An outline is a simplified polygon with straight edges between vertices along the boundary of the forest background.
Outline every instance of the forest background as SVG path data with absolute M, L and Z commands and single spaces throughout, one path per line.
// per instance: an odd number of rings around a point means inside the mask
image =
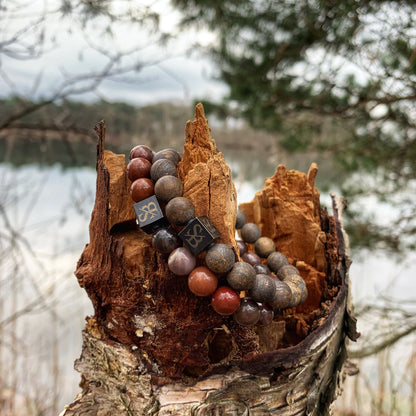
M 414 297 L 416 184 L 416 9 L 414 1 L 261 1 L 82 1 L 65 0 L 48 2 L 0 1 L 0 173 L 0 266 L 0 407 L 2 414 L 55 414 L 78 391 L 71 366 L 80 349 L 79 336 L 85 314 L 90 313 L 87 295 L 77 290 L 72 271 L 87 239 L 87 227 L 94 196 L 95 139 L 93 125 L 104 118 L 108 127 L 107 146 L 125 154 L 133 144 L 145 143 L 156 149 L 182 146 L 185 121 L 192 118 L 194 101 L 203 101 L 215 140 L 233 169 L 237 188 L 252 195 L 280 162 L 305 172 L 313 160 L 320 166 L 318 182 L 323 204 L 329 205 L 329 191 L 346 196 L 345 226 L 350 237 L 353 261 L 352 276 L 355 308 L 363 338 L 350 351 L 360 371 L 350 382 L 337 406 L 339 414 L 416 414 L 416 301 Z M 68 336 L 76 345 L 68 350 Z

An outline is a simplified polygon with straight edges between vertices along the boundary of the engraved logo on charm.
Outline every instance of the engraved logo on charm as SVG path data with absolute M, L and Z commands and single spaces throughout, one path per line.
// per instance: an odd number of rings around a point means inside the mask
M 203 232 L 203 228 L 199 224 L 195 224 L 193 228 L 188 230 L 187 231 L 183 236 L 186 241 L 187 245 L 188 245 L 194 248 L 198 247 L 199 244 L 204 240 L 205 236 L 200 234 Z
M 159 211 L 159 210 L 156 204 L 152 201 L 147 204 L 140 207 L 140 212 L 138 216 L 138 220 L 142 223 L 147 222 L 145 221 L 151 220 L 158 215 Z M 150 218 L 148 218 L 149 216 L 150 214 Z

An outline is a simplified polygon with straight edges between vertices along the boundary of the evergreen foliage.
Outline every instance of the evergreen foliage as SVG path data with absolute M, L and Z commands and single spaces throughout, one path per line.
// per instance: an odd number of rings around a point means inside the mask
M 291 1 L 245 0 L 241 1 L 193 0 L 173 0 L 173 4 L 183 13 L 182 26 L 203 25 L 218 36 L 207 50 L 217 64 L 219 78 L 229 84 L 229 94 L 225 101 L 219 104 L 217 114 L 228 113 L 242 117 L 256 128 L 283 132 L 280 144 L 290 151 L 316 150 L 331 153 L 339 168 L 350 174 L 350 179 L 344 182 L 342 191 L 352 203 L 359 197 L 377 196 L 379 201 L 390 203 L 397 211 L 397 220 L 381 224 L 373 217 L 365 220 L 354 215 L 353 225 L 358 220 L 360 227 L 348 228 L 353 238 L 396 251 L 415 247 L 415 227 L 416 201 L 409 197 L 416 187 L 416 2 L 411 0 L 392 1 L 359 0 L 331 1 L 323 0 Z M 327 135 L 326 130 L 330 124 L 335 128 L 330 131 L 344 134 Z

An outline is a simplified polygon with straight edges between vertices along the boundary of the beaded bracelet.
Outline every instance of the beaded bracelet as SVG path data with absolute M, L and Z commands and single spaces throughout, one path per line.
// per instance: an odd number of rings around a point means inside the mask
M 255 223 L 247 223 L 245 214 L 238 209 L 235 227 L 240 232 L 241 240 L 236 241 L 242 261 L 236 261 L 234 250 L 225 244 L 214 242 L 220 237 L 220 233 L 206 216 L 195 217 L 195 208 L 192 202 L 183 196 L 183 185 L 177 177 L 177 165 L 181 159 L 181 155 L 173 149 L 165 149 L 156 153 L 144 145 L 138 145 L 131 150 L 127 167 L 127 176 L 131 181 L 130 194 L 135 203 L 133 207 L 136 215 L 136 221 L 140 228 L 148 234 L 153 234 L 152 245 L 159 252 L 168 255 L 168 268 L 175 275 L 188 277 L 188 289 L 196 296 L 211 296 L 211 305 L 215 312 L 225 316 L 232 315 L 235 321 L 242 326 L 268 326 L 280 310 L 296 306 L 304 302 L 308 297 L 307 287 L 297 268 L 289 264 L 288 258 L 282 253 L 276 251 L 274 241 L 268 237 L 262 237 L 260 228 Z M 196 256 L 206 249 L 205 265 L 196 267 L 197 261 Z M 218 275 L 225 275 L 228 286 L 218 286 Z M 249 251 L 249 244 L 253 246 L 254 251 Z

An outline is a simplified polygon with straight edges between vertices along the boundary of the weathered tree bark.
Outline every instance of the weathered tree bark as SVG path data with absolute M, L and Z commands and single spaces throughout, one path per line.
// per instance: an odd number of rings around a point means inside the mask
M 104 150 L 105 129 L 103 121 L 97 128 L 98 137 L 96 201 L 90 224 L 90 240 L 79 261 L 75 275 L 94 305 L 95 315 L 88 319 L 83 335 L 82 353 L 74 367 L 82 374 L 81 393 L 63 412 L 64 416 L 81 415 L 278 415 L 326 415 L 342 377 L 341 369 L 346 357 L 345 348 L 346 337 L 356 340 L 355 321 L 348 309 L 348 276 L 349 260 L 346 251 L 338 200 L 334 198 L 333 217 L 320 208 L 318 191 L 314 184 L 317 167 L 312 165 L 307 175 L 278 166 L 274 176 L 266 180 L 263 190 L 257 193 L 252 202 L 240 205 L 249 220 L 257 223 L 264 234 L 274 239 L 277 249 L 285 253 L 298 268 L 307 284 L 309 295 L 304 305 L 283 312 L 270 326 L 263 328 L 244 328 L 217 314 L 211 309 L 208 298 L 199 298 L 192 295 L 187 288 L 186 278 L 174 276 L 167 268 L 166 257 L 152 250 L 151 237 L 136 227 L 126 170 L 125 156 Z M 186 124 L 186 141 L 178 175 L 184 183 L 185 195 L 194 202 L 197 216 L 207 215 L 221 233 L 221 241 L 235 248 L 236 194 L 229 169 L 211 136 L 202 106 L 197 105 L 195 120 Z

